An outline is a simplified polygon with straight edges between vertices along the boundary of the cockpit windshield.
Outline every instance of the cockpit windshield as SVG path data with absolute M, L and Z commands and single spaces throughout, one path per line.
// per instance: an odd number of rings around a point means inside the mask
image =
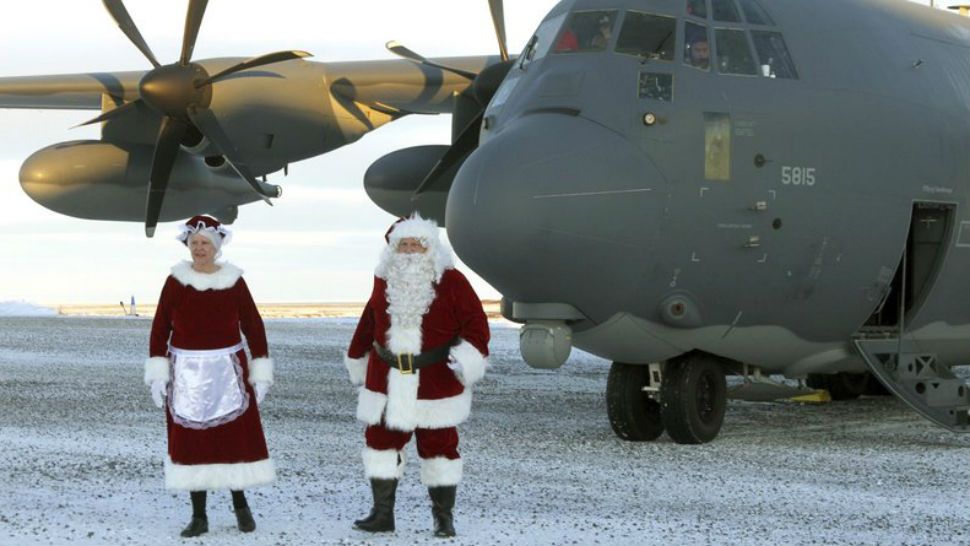
M 553 49 L 553 54 L 604 51 L 610 43 L 617 18 L 617 10 L 604 10 L 600 11 L 585 11 L 572 13 Z
M 675 18 L 655 15 L 633 11 L 628 11 L 625 16 L 616 47 L 615 52 L 629 54 L 667 61 L 673 61 L 675 53 L 676 33 L 677 24 Z

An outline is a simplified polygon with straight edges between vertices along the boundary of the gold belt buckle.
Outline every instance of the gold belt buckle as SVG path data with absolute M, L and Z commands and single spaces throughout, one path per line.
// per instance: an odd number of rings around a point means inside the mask
M 401 373 L 405 375 L 409 375 L 414 373 L 413 355 L 409 353 L 401 356 L 401 354 L 396 355 L 398 367 Z M 402 356 L 406 357 L 402 361 Z M 407 363 L 405 367 L 405 362 Z

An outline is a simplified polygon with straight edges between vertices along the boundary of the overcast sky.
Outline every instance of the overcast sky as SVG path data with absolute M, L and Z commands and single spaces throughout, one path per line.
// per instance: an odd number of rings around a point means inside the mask
M 234 241 L 223 250 L 226 258 L 242 267 L 258 302 L 319 302 L 364 301 L 369 293 L 373 267 L 391 217 L 370 202 L 362 189 L 363 174 L 369 165 L 384 154 L 407 146 L 448 143 L 450 136 L 450 116 L 409 116 L 366 135 L 361 141 L 322 156 L 291 165 L 290 176 L 272 175 L 270 181 L 284 186 L 284 196 L 271 208 L 261 204 L 244 205 L 234 226 Z M 60 141 L 98 138 L 98 128 L 67 129 L 96 115 L 93 111 L 0 110 L 0 300 L 25 300 L 37 303 L 113 303 L 134 295 L 141 301 L 155 301 L 169 267 L 188 253 L 174 238 L 177 224 L 161 224 L 154 239 L 146 240 L 141 224 L 77 220 L 46 210 L 21 192 L 18 174 L 21 163 L 34 151 Z M 382 45 L 392 38 L 427 56 L 496 54 L 497 48 L 486 0 L 372 0 L 361 2 L 211 0 L 193 58 L 254 55 L 286 49 L 307 49 L 321 62 L 391 58 Z M 6 4 L 0 23 L 0 75 L 8 76 L 147 69 L 149 63 L 126 39 L 97 0 L 35 0 Z M 178 58 L 186 1 L 129 0 L 125 4 L 158 59 L 165 64 Z M 556 3 L 552 0 L 505 0 L 510 52 L 518 52 L 546 12 Z M 497 292 L 470 274 L 481 297 L 498 297 Z

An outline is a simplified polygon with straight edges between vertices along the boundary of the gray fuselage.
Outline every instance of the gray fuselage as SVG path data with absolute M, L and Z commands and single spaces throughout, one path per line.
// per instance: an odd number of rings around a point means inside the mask
M 539 52 L 525 52 L 488 107 L 480 145 L 459 170 L 448 198 L 447 228 L 458 255 L 513 303 L 571 305 L 583 318 L 571 322 L 575 346 L 615 361 L 644 364 L 699 350 L 798 378 L 808 373 L 865 370 L 849 344 L 887 299 L 907 248 L 919 247 L 921 226 L 942 229 L 931 257 L 909 267 L 922 272 L 922 286 L 909 292 L 902 324 L 907 335 L 948 365 L 970 364 L 970 156 L 970 20 L 902 1 L 838 0 L 762 2 L 776 24 L 725 23 L 686 16 L 684 2 L 640 0 L 578 0 L 562 2 L 551 11 L 537 33 Z M 617 31 L 603 51 L 554 53 L 548 50 L 572 12 L 616 9 L 619 30 L 633 11 L 677 18 L 673 59 L 616 52 Z M 782 33 L 798 78 L 726 74 L 719 69 L 713 41 L 710 70 L 687 66 L 684 21 L 722 29 Z M 665 100 L 644 90 L 644 82 L 671 81 Z M 938 206 L 940 214 L 914 218 L 916 207 Z M 521 320 L 542 320 L 541 312 Z

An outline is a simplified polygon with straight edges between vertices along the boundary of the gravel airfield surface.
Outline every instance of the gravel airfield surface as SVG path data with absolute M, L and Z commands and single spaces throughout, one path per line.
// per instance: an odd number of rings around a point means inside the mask
M 240 545 L 315 544 L 713 544 L 970 545 L 970 437 L 938 429 L 889 396 L 816 406 L 782 402 L 767 403 L 729 402 L 724 428 L 714 443 L 683 447 L 664 437 L 653 443 L 628 443 L 615 438 L 607 420 L 604 393 L 609 363 L 576 350 L 561 371 L 528 369 L 518 354 L 518 329 L 503 322 L 493 323 L 491 369 L 477 388 L 472 418 L 460 427 L 466 477 L 458 489 L 455 540 L 432 538 L 430 504 L 420 480 L 412 441 L 407 472 L 398 490 L 396 533 L 372 536 L 351 529 L 351 522 L 367 513 L 371 495 L 361 467 L 362 426 L 353 419 L 357 392 L 349 383 L 341 358 L 357 321 L 346 319 L 277 319 L 266 321 L 277 381 L 260 410 L 270 450 L 279 470 L 275 485 L 247 492 L 259 528 L 247 536 L 236 531 L 228 492 L 209 494 L 210 533 L 189 541 L 177 535 L 190 516 L 188 495 L 163 489 L 164 419 L 141 381 L 150 320 L 117 318 L 6 317 L 0 323 L 0 545 L 175 544 Z

